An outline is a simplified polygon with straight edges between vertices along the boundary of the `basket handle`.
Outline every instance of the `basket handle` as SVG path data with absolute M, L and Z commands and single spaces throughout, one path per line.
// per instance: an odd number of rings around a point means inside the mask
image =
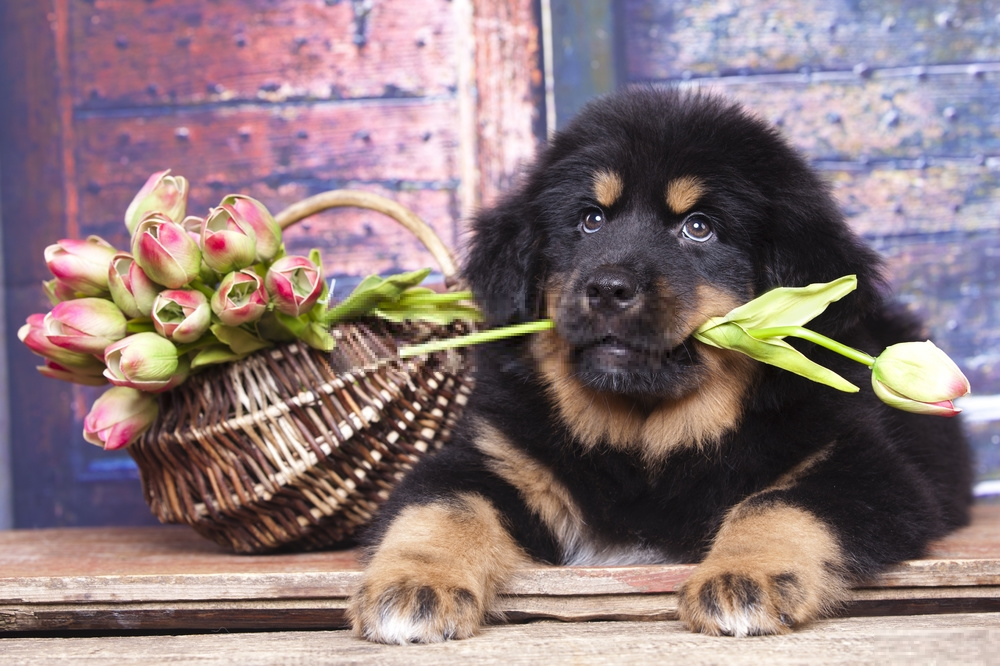
M 291 205 L 274 216 L 279 226 L 284 229 L 310 216 L 328 209 L 338 207 L 357 207 L 373 210 L 390 216 L 412 233 L 430 252 L 441 268 L 447 284 L 451 285 L 457 279 L 458 269 L 454 256 L 429 225 L 407 208 L 388 198 L 365 191 L 340 189 L 327 191 L 309 197 Z

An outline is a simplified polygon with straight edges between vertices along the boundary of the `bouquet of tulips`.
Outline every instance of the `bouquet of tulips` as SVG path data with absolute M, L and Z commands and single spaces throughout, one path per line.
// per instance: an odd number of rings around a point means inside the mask
M 201 368 L 240 359 L 265 347 L 298 339 L 315 348 L 329 351 L 335 344 L 329 328 L 338 321 L 373 314 L 395 321 L 421 320 L 447 323 L 457 318 L 477 319 L 478 311 L 462 303 L 470 296 L 465 292 L 439 294 L 417 286 L 431 271 L 425 270 L 385 278 L 370 277 L 342 302 L 331 308 L 318 250 L 306 256 L 285 255 L 281 229 L 264 205 L 245 195 L 228 195 L 204 217 L 187 216 L 188 181 L 167 171 L 152 174 L 128 207 L 124 219 L 131 238 L 129 251 L 121 251 L 96 235 L 83 240 L 65 239 L 47 247 L 43 256 L 54 278 L 43 285 L 53 307 L 49 313 L 31 315 L 19 332 L 19 339 L 46 361 L 37 369 L 45 376 L 86 385 L 113 385 L 96 400 L 84 422 L 84 439 L 107 449 L 121 448 L 137 440 L 159 416 L 155 394 L 175 388 Z

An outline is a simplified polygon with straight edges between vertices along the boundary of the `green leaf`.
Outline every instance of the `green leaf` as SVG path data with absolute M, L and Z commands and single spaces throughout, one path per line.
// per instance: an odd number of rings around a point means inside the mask
M 211 325 L 210 329 L 217 339 L 228 346 L 234 353 L 244 355 L 273 345 L 270 341 L 264 340 L 241 328 L 227 326 L 220 323 Z
M 740 324 L 724 321 L 716 318 L 707 323 L 716 322 L 710 326 L 704 326 L 694 333 L 696 339 L 706 344 L 720 348 L 738 351 L 761 362 L 776 366 L 812 380 L 842 391 L 853 393 L 859 391 L 858 387 L 834 372 L 810 360 L 783 340 L 776 338 L 760 340 L 750 335 Z
M 732 322 L 737 323 L 746 330 L 787 326 L 801 326 L 822 313 L 829 304 L 840 299 L 857 288 L 857 280 L 855 275 L 849 275 L 827 283 L 819 283 L 797 288 L 782 287 L 776 288 L 731 311 L 720 319 L 724 322 Z M 712 323 L 710 320 L 702 329 Z
M 327 325 L 364 316 L 383 303 L 395 300 L 407 289 L 419 285 L 432 271 L 428 268 L 408 273 L 394 275 L 384 279 L 375 275 L 368 277 L 346 298 L 328 311 L 323 319 Z
M 305 328 L 299 336 L 300 339 L 313 348 L 323 351 L 332 351 L 336 345 L 335 340 L 325 325 L 311 321 Z
M 248 354 L 239 354 L 233 351 L 227 345 L 215 345 L 198 351 L 191 360 L 191 370 L 207 366 L 235 361 L 243 358 Z
M 295 340 L 297 336 L 281 321 L 281 318 L 287 316 L 275 310 L 268 310 L 264 314 L 253 326 L 259 338 L 270 341 L 279 342 L 291 342 Z

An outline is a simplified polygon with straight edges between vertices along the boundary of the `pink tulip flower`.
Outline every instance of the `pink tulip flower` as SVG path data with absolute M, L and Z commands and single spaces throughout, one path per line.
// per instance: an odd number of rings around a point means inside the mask
M 252 270 L 243 270 L 230 273 L 223 278 L 211 300 L 212 310 L 226 326 L 239 326 L 246 323 L 257 321 L 265 312 L 268 302 L 268 296 L 262 279 Z
M 54 306 L 53 310 L 44 317 L 43 324 L 46 337 L 54 345 L 74 352 L 102 357 L 107 346 L 125 337 L 127 333 L 127 321 L 123 314 L 113 302 L 102 298 L 91 297 L 62 302 Z
M 57 278 L 43 282 L 43 289 L 50 302 L 54 305 L 67 300 L 71 300 L 78 297 L 77 292 Z
M 183 287 L 199 276 L 201 265 L 201 251 L 197 243 L 185 230 L 181 225 L 158 213 L 150 213 L 140 222 L 133 235 L 131 250 L 135 260 L 153 282 L 174 289 Z
M 954 405 L 953 400 L 969 393 L 970 385 L 966 377 L 950 358 L 930 341 L 901 343 L 887 347 L 876 359 L 872 367 L 872 382 L 875 393 L 884 402 L 896 408 L 915 413 L 945 416 L 953 416 L 962 411 Z
M 156 399 L 152 396 L 137 390 L 125 387 L 112 387 L 103 393 L 94 403 L 84 421 L 84 438 L 91 443 L 109 450 L 122 448 L 136 441 L 155 421 L 158 415 L 158 407 Z
M 208 330 L 211 322 L 211 310 L 206 296 L 197 290 L 179 289 L 181 290 L 164 290 L 158 294 L 154 303 L 151 316 L 158 333 L 176 343 L 184 344 L 196 341 Z
M 275 261 L 269 269 L 265 277 L 265 285 L 272 302 L 277 310 L 288 315 L 297 317 L 310 310 L 321 295 L 324 287 L 322 269 L 306 257 L 300 256 L 285 256 Z
M 90 386 L 97 386 L 106 385 L 108 381 L 102 372 L 105 366 L 101 362 L 93 369 L 85 370 L 63 366 L 50 359 L 46 359 L 45 364 L 36 368 L 42 376 L 78 384 Z
M 41 314 L 32 314 L 27 318 L 26 323 L 18 331 L 18 337 L 32 352 L 61 367 L 80 372 L 100 374 L 104 367 L 102 362 L 90 354 L 74 352 L 54 344 L 46 334 L 45 315 Z
M 86 296 L 97 296 L 108 291 L 108 267 L 116 251 L 112 245 L 97 236 L 90 236 L 86 240 L 64 239 L 44 249 L 44 259 L 49 269 L 62 285 L 74 292 Z
M 125 315 L 130 318 L 149 317 L 152 310 L 153 303 L 161 287 L 152 281 L 129 253 L 119 251 L 112 259 L 108 272 L 108 283 L 112 299 Z
M 109 346 L 105 352 L 105 362 L 107 366 L 104 372 L 105 377 L 114 385 L 129 387 L 151 393 L 167 391 L 181 384 L 187 377 L 189 370 L 189 362 L 186 357 L 179 357 L 177 350 L 173 343 L 154 332 L 142 332 L 127 337 Z
M 256 262 L 268 261 L 276 255 L 282 244 L 282 234 L 281 229 L 265 206 L 255 199 L 242 195 L 227 195 L 220 204 L 220 208 L 227 210 L 240 227 L 252 229 L 255 235 L 256 247 Z
M 219 207 L 211 211 L 201 226 L 201 244 L 204 262 L 215 271 L 221 274 L 225 274 L 248 267 L 256 261 L 256 235 L 254 229 L 245 221 L 236 217 L 231 208 Z
M 140 223 L 149 213 L 159 213 L 171 220 L 178 223 L 182 221 L 185 215 L 188 192 L 188 183 L 185 178 L 178 176 L 169 176 L 170 171 L 166 170 L 152 174 L 136 195 L 128 207 L 125 214 L 125 224 L 132 235 Z

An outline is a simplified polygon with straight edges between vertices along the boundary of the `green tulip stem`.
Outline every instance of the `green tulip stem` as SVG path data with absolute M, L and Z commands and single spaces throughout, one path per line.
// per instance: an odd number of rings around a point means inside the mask
M 554 321 L 544 319 L 531 322 L 471 333 L 466 335 L 403 347 L 398 350 L 398 357 L 407 358 L 464 346 L 496 341 L 512 337 L 548 330 L 554 327 Z
M 873 357 L 864 352 L 842 344 L 834 340 L 809 329 L 799 326 L 786 326 L 761 329 L 746 330 L 748 334 L 757 339 L 763 339 L 779 337 L 796 337 L 811 342 L 871 368 L 875 361 Z
M 208 298 L 211 299 L 215 292 L 212 288 L 206 285 L 199 279 L 196 279 L 189 283 L 188 287 L 198 291 L 204 295 Z
M 144 332 L 155 332 L 155 326 L 152 320 L 147 318 L 135 318 L 127 321 L 126 330 L 128 334 L 132 334 Z

